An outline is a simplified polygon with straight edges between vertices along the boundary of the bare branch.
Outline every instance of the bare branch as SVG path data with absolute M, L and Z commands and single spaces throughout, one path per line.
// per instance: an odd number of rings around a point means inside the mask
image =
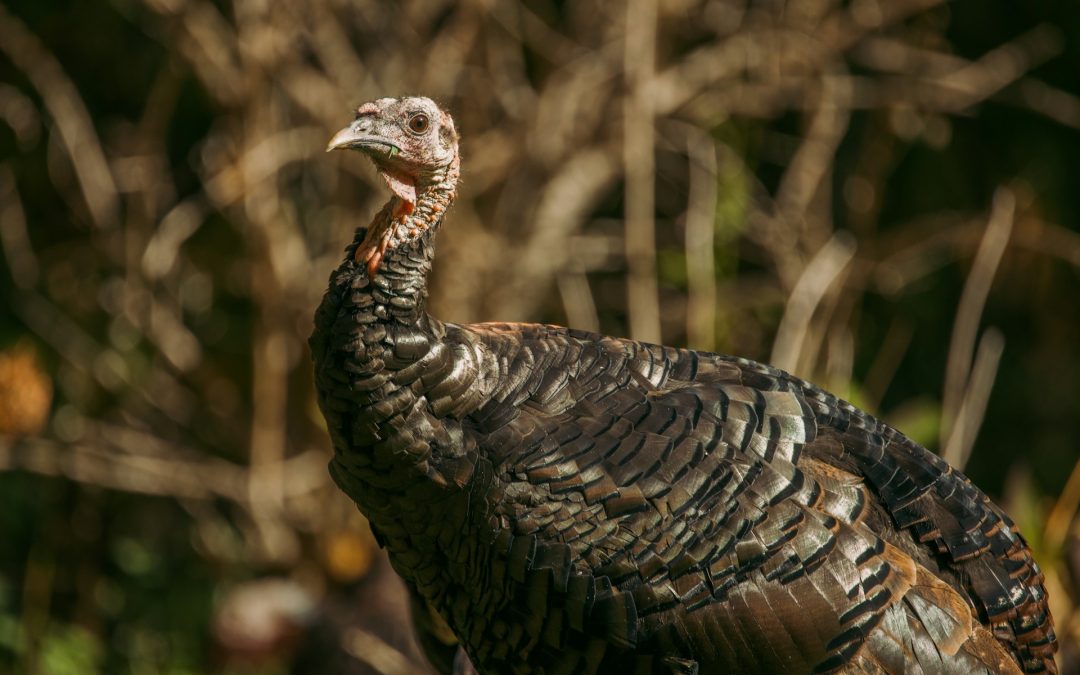
M 557 275 L 557 284 L 567 316 L 567 323 L 570 327 L 597 333 L 600 329 L 596 305 L 586 274 L 580 269 L 565 269 L 562 274 Z
M 1036 66 L 1059 55 L 1065 46 L 1059 29 L 1046 25 L 1040 25 L 1012 41 L 992 50 L 974 62 L 937 80 L 934 84 L 952 94 L 951 101 L 945 109 L 962 110 L 991 96 Z
M 1046 526 L 1044 536 L 1044 544 L 1048 550 L 1060 550 L 1064 543 L 1080 509 L 1080 459 L 1073 467 L 1062 491 L 1052 508 L 1046 519 Z
M 695 130 L 687 134 L 687 149 L 690 168 L 689 187 L 689 202 L 687 210 L 685 243 L 688 285 L 687 332 L 689 347 L 707 350 L 716 350 L 716 338 L 715 334 L 717 293 L 714 246 L 716 222 L 717 186 L 717 162 L 715 145 L 708 135 Z
M 948 439 L 943 447 L 942 457 L 952 465 L 962 470 L 969 460 L 978 432 L 981 427 L 1004 347 L 1004 338 L 999 330 L 991 328 L 984 332 L 977 349 L 973 367 Z
M 770 361 L 776 367 L 798 374 L 800 359 L 813 314 L 825 295 L 844 271 L 854 256 L 856 248 L 854 240 L 846 233 L 838 232 L 820 249 L 806 266 L 802 274 L 793 287 L 777 332 Z
M 417 670 L 417 666 L 407 656 L 390 645 L 374 634 L 359 628 L 352 628 L 343 637 L 342 641 L 344 649 L 355 658 L 371 667 L 381 675 L 413 675 Z
M 654 101 L 648 90 L 655 66 L 656 0 L 631 0 L 627 5 L 624 65 L 629 91 L 624 104 L 624 168 L 626 179 L 625 242 L 628 271 L 627 287 L 630 334 L 633 338 L 654 343 L 661 342 L 658 287 L 656 273 L 654 194 L 655 186 L 654 153 Z
M 0 164 L 0 241 L 8 267 L 17 286 L 24 289 L 32 288 L 38 281 L 40 268 L 37 257 L 30 242 L 25 215 L 11 168 L 8 164 Z
M 1015 199 L 1011 191 L 1000 187 L 995 195 L 987 227 L 959 301 L 947 360 L 943 400 L 943 414 L 941 434 L 941 447 L 946 448 L 959 413 L 965 390 L 969 387 L 968 380 L 980 319 L 995 275 L 1009 241 L 1014 222 Z
M 1059 123 L 1080 130 L 1080 97 L 1032 78 L 1026 78 L 1019 83 L 1017 101 L 1032 110 L 1043 114 Z
M 68 444 L 45 438 L 29 438 L 19 441 L 0 437 L 0 471 L 19 470 L 52 477 L 63 477 L 78 483 L 121 491 L 180 499 L 208 500 L 222 498 L 249 509 L 262 509 L 265 500 L 257 494 L 253 500 L 249 489 L 250 481 L 248 469 L 219 459 L 207 458 L 200 453 L 181 449 L 143 432 L 125 430 L 140 442 L 158 448 L 155 452 L 131 453 L 102 436 L 117 431 L 104 425 L 94 427 L 88 435 L 97 436 L 97 440 Z M 331 484 L 325 470 L 326 455 L 323 451 L 309 450 L 286 461 L 283 470 L 289 472 L 290 479 L 283 496 L 286 500 L 301 498 L 315 491 L 327 488 Z
M 75 86 L 64 72 L 59 62 L 24 24 L 0 5 L 0 50 L 24 73 L 38 91 L 55 123 L 61 140 L 75 170 L 85 202 L 97 227 L 110 227 L 118 224 L 119 202 L 116 186 L 90 116 Z

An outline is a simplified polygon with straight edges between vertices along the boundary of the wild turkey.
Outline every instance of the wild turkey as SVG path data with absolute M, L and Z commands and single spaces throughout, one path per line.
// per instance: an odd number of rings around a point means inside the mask
M 891 427 L 814 386 L 771 367 L 735 357 L 651 345 L 549 325 L 444 323 L 426 314 L 427 281 L 437 228 L 455 196 L 460 163 L 454 121 L 428 98 L 382 98 L 359 107 L 355 121 L 333 137 L 328 148 L 353 148 L 368 155 L 394 194 L 369 227 L 359 229 L 316 314 L 311 346 L 319 399 L 335 449 L 331 475 L 367 517 L 396 569 L 423 604 L 415 616 L 433 662 L 445 672 L 469 662 L 432 635 L 441 617 L 481 673 L 975 673 L 1054 672 L 1055 641 L 1042 575 L 1014 524 L 959 472 Z

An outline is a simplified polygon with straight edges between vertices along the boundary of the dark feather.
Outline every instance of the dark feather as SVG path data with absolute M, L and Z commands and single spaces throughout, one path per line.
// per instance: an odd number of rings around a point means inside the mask
M 335 273 L 318 313 L 311 344 L 320 401 L 336 451 L 330 473 L 375 525 L 396 569 L 430 610 L 447 624 L 481 673 L 927 672 L 932 673 L 1054 672 L 1055 636 L 1039 568 L 1011 520 L 961 474 L 893 428 L 806 382 L 764 365 L 733 357 L 654 346 L 550 326 L 519 324 L 444 325 L 425 313 L 426 279 L 433 253 L 434 226 L 412 240 L 388 250 L 374 279 L 350 256 Z M 427 640 L 442 668 L 467 672 L 453 645 Z

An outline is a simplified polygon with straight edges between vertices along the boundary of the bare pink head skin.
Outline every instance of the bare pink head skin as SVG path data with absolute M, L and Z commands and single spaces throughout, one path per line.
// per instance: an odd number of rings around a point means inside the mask
M 458 137 L 452 118 L 426 97 L 380 98 L 359 106 L 354 122 L 334 135 L 326 150 L 355 149 L 369 156 L 394 195 L 385 208 L 376 216 L 363 241 L 354 254 L 356 261 L 366 267 L 369 277 L 374 278 L 386 252 L 416 238 L 437 224 L 455 197 L 460 168 Z

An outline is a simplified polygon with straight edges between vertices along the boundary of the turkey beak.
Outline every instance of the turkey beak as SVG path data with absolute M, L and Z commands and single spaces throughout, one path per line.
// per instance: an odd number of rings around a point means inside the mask
M 351 125 L 337 132 L 330 140 L 326 148 L 327 152 L 338 149 L 351 147 L 358 139 L 354 125 Z
M 375 154 L 393 157 L 401 150 L 394 144 L 382 137 L 371 133 L 365 119 L 361 118 L 336 133 L 329 142 L 326 149 L 327 152 L 339 149 L 359 149 Z

